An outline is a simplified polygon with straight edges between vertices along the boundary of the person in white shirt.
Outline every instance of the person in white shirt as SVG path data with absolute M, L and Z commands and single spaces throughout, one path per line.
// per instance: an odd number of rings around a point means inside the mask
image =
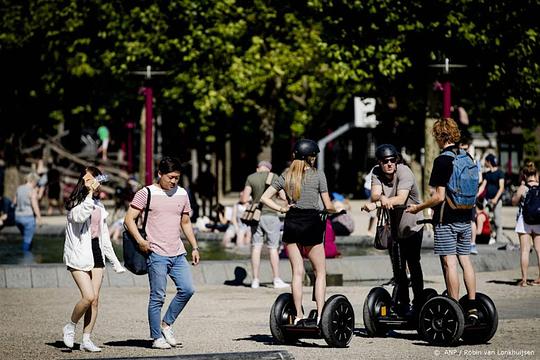
M 101 352 L 100 348 L 93 343 L 90 338 L 98 314 L 98 302 L 105 264 L 105 256 L 112 264 L 114 270 L 118 273 L 124 273 L 125 269 L 120 263 L 113 250 L 106 220 L 108 214 L 98 197 L 100 184 L 95 178 L 102 173 L 98 169 L 89 165 L 82 173 L 75 188 L 64 205 L 68 211 L 64 249 L 64 261 L 74 280 L 81 294 L 81 298 L 76 304 L 72 312 L 70 320 L 63 328 L 63 341 L 68 348 L 72 348 L 74 344 L 75 331 L 76 325 L 80 319 L 84 317 L 83 339 L 79 349 L 91 352 Z

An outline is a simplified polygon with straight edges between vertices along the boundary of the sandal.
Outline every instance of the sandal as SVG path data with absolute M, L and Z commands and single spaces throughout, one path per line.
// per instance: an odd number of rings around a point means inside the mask
M 539 286 L 540 284 L 540 278 L 537 279 L 532 282 L 531 281 L 531 285 L 535 286 Z
M 521 287 L 525 287 L 529 286 L 529 283 L 525 280 L 521 280 L 517 285 Z

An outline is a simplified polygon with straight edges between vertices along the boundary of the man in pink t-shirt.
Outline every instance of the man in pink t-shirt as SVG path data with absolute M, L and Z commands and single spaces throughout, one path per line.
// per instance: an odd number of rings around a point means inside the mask
M 192 228 L 190 218 L 191 207 L 186 190 L 178 186 L 181 167 L 179 160 L 170 157 L 166 157 L 161 160 L 158 170 L 159 179 L 157 183 L 139 190 L 135 195 L 126 214 L 125 223 L 127 230 L 133 235 L 142 251 L 149 254 L 147 259 L 150 290 L 150 296 L 148 308 L 149 325 L 154 348 L 167 349 L 177 345 L 171 326 L 194 293 L 191 271 L 186 256 L 186 250 L 182 241 L 180 227 L 192 247 L 192 264 L 197 265 L 200 260 L 199 250 Z M 171 277 L 177 288 L 176 296 L 172 300 L 164 317 L 161 320 L 161 310 L 165 300 L 167 281 L 167 275 Z M 148 191 L 151 196 L 146 227 L 146 240 L 140 235 L 135 220 L 146 208 Z

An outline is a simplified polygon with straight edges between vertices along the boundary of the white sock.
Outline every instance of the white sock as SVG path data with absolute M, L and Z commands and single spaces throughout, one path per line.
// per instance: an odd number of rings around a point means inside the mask
M 91 334 L 89 333 L 83 333 L 83 343 L 85 343 L 90 342 L 90 338 Z

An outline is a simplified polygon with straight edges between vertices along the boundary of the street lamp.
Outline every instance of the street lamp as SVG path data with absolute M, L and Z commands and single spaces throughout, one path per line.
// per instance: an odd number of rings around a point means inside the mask
M 445 58 L 444 64 L 433 64 L 428 66 L 430 67 L 439 68 L 443 68 L 444 79 L 442 83 L 443 101 L 442 118 L 449 118 L 451 114 L 451 87 L 449 74 L 450 72 L 450 68 L 465 68 L 467 65 L 457 64 L 450 64 L 449 59 Z

